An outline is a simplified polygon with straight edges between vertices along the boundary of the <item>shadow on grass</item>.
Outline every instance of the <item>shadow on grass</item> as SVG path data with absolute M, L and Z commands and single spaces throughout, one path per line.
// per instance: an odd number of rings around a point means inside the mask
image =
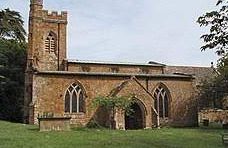
M 95 128 L 81 127 L 74 127 L 70 129 L 72 130 L 70 131 L 86 131 L 84 132 L 92 131 L 116 131 L 108 128 L 103 127 Z

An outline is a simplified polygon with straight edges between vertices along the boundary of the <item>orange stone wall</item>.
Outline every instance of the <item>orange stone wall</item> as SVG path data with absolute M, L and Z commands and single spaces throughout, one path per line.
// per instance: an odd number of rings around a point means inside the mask
M 161 66 L 139 66 L 125 65 L 121 65 L 115 64 L 117 65 L 111 64 L 113 65 L 107 64 L 82 64 L 68 63 L 67 68 L 68 71 L 77 72 L 112 72 L 112 69 L 118 69 L 118 73 L 124 73 L 147 74 L 162 74 L 163 72 L 163 67 Z
M 105 96 L 109 94 L 112 89 L 116 87 L 125 80 L 130 79 L 130 77 L 102 76 L 71 75 L 69 74 L 34 74 L 33 93 L 33 104 L 34 114 L 30 115 L 31 122 L 37 124 L 37 120 L 38 114 L 41 114 L 45 112 L 52 112 L 56 116 L 62 117 L 63 116 L 68 117 L 72 117 L 71 124 L 86 125 L 91 119 L 95 114 L 96 109 L 93 108 L 92 101 L 95 97 L 100 96 Z M 191 80 L 183 79 L 176 79 L 178 78 L 168 80 L 163 78 L 151 78 L 148 82 L 148 91 L 152 92 L 159 83 L 162 83 L 168 87 L 171 93 L 170 114 L 169 124 L 176 126 L 192 126 L 197 123 L 196 102 L 194 95 L 194 92 Z M 64 114 L 64 96 L 66 91 L 70 84 L 75 82 L 79 82 L 83 85 L 87 95 L 86 102 L 86 113 L 70 114 Z M 126 96 L 132 94 L 138 99 L 142 102 L 145 107 L 145 128 L 150 128 L 157 123 L 152 118 L 154 115 L 151 106 L 153 106 L 153 102 L 151 98 L 136 82 L 132 80 L 120 91 L 118 95 L 122 96 Z M 119 116 L 119 119 L 116 119 L 118 125 L 124 126 L 124 121 L 123 116 Z M 141 84 L 145 87 L 147 82 L 145 78 L 138 78 Z

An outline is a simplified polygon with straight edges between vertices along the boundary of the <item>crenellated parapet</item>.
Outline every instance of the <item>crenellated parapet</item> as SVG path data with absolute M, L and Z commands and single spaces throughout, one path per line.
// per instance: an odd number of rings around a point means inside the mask
M 38 10 L 34 11 L 34 12 L 30 14 L 30 19 L 34 19 L 41 20 L 45 22 L 50 22 L 57 23 L 55 22 L 59 23 L 57 22 L 62 23 L 67 23 L 67 19 L 68 15 L 66 11 L 61 11 L 60 13 L 56 11 L 41 10 Z
M 45 22 L 56 23 L 65 23 L 66 25 L 67 21 L 67 12 L 65 11 L 61 11 L 60 13 L 56 11 L 52 11 L 44 10 L 43 7 L 43 0 L 30 0 L 31 4 L 30 2 L 30 20 L 34 19 L 37 20 L 41 20 Z
M 46 21 L 50 22 L 52 21 L 54 22 L 59 21 L 61 23 L 67 23 L 67 17 L 68 15 L 66 11 L 61 11 L 60 13 L 56 11 L 54 11 L 42 10 L 42 11 L 41 15 L 43 20 Z

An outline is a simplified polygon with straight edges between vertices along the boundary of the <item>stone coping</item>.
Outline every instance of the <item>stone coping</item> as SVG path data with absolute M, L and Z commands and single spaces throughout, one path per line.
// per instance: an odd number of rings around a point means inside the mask
M 70 120 L 72 118 L 70 117 L 39 117 L 37 118 L 40 122 L 40 120 Z
M 140 74 L 124 73 L 110 73 L 94 72 L 77 72 L 61 71 L 37 71 L 39 72 L 35 72 L 35 74 L 54 75 L 76 75 L 93 76 L 106 76 L 123 77 L 133 77 L 131 76 L 139 77 L 156 78 L 172 78 L 189 79 L 195 79 L 195 77 L 188 75 L 169 74 Z
M 83 64 L 87 64 L 102 65 L 117 65 L 122 66 L 120 65 L 125 66 L 140 66 L 155 67 L 165 67 L 165 65 L 160 63 L 154 62 L 150 61 L 152 62 L 146 63 L 139 63 L 123 62 L 119 62 L 103 61 L 95 61 L 83 60 L 67 59 L 65 60 L 69 63 Z

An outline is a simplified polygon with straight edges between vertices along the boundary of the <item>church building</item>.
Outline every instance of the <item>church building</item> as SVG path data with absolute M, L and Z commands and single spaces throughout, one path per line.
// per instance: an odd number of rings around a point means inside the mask
M 24 118 L 26 123 L 34 124 L 38 124 L 38 117 L 44 114 L 51 113 L 55 117 L 71 117 L 70 123 L 73 125 L 85 126 L 92 120 L 97 120 L 101 125 L 106 125 L 110 122 L 106 115 L 108 113 L 93 107 L 93 99 L 99 96 L 106 96 L 110 95 L 117 96 L 125 96 L 134 95 L 135 103 L 130 107 L 134 112 L 133 116 L 129 117 L 124 112 L 117 112 L 114 118 L 116 129 L 126 129 L 151 128 L 157 126 L 158 122 L 162 125 L 179 126 L 193 126 L 197 125 L 197 85 L 199 85 L 201 80 L 212 73 L 212 68 L 206 67 L 169 66 L 152 61 L 144 64 L 138 63 L 107 62 L 72 60 L 67 58 L 67 12 L 49 12 L 43 9 L 43 0 L 31 0 L 30 4 L 29 23 L 29 36 L 27 56 L 27 65 L 25 85 Z

